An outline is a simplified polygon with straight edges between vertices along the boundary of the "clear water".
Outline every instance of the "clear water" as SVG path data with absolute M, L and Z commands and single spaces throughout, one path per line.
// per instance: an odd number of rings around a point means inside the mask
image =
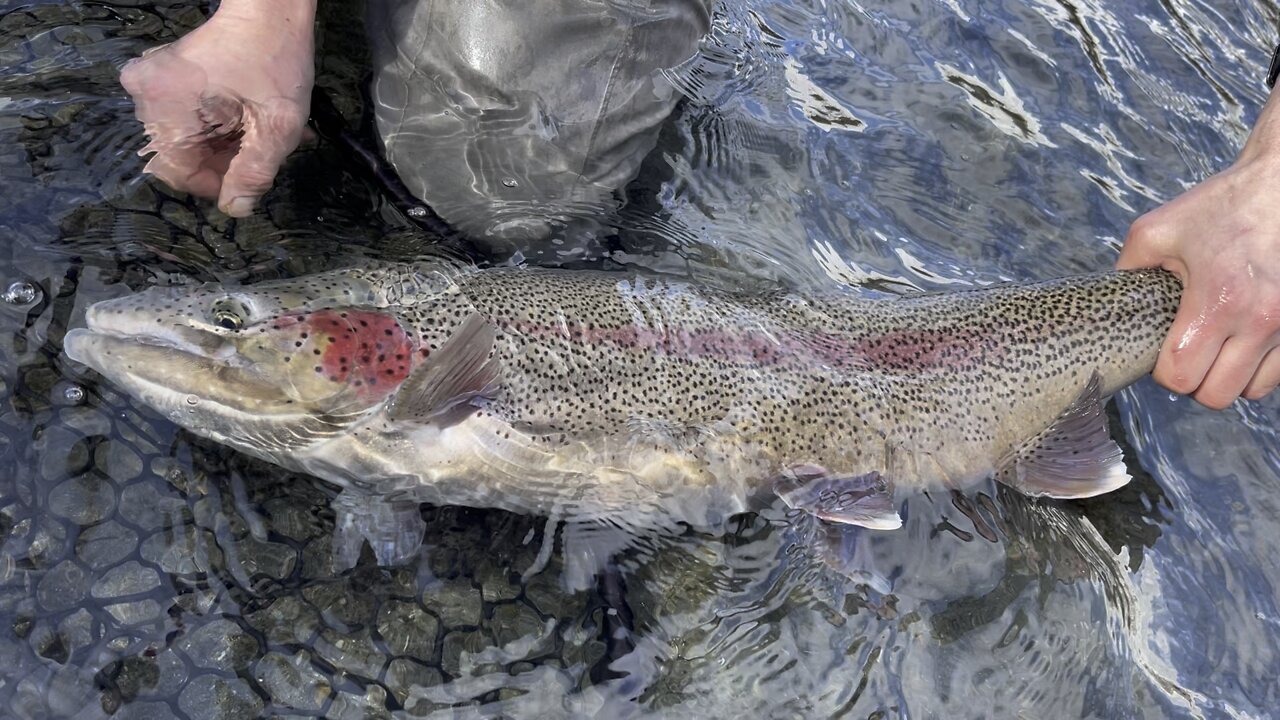
M 618 558 L 633 647 L 603 640 L 619 602 L 597 590 L 565 592 L 558 551 L 546 570 L 523 582 L 546 533 L 543 520 L 462 508 L 426 508 L 429 550 L 416 566 L 385 571 L 367 565 L 337 578 L 327 571 L 333 489 L 233 454 L 178 430 L 59 356 L 60 339 L 90 302 L 159 281 L 258 279 L 421 251 L 425 246 L 329 146 L 298 154 L 259 215 L 236 223 L 140 177 L 141 131 L 115 78 L 124 60 L 193 26 L 207 9 L 189 2 L 4 2 L 0 15 L 0 411 L 0 709 L 15 718 L 514 716 L 801 717 L 1270 717 L 1280 701 L 1280 450 L 1280 399 L 1210 413 L 1145 381 L 1117 399 L 1115 430 L 1128 438 L 1134 483 L 1118 493 L 1083 503 L 1034 502 L 989 485 L 965 496 L 913 497 L 905 531 L 874 536 L 858 552 L 892 585 L 875 587 L 832 572 L 797 533 L 765 518 L 745 518 L 729 535 L 645 538 Z M 1044 277 L 1108 267 L 1132 217 L 1231 161 L 1265 95 L 1259 79 L 1280 18 L 1275 0 L 930 0 L 872 3 L 734 1 L 719 7 L 702 55 L 671 74 L 688 97 L 628 194 L 618 259 L 724 282 L 855 283 L 879 293 Z M 356 118 L 362 55 L 357 3 L 326 3 L 320 80 Z

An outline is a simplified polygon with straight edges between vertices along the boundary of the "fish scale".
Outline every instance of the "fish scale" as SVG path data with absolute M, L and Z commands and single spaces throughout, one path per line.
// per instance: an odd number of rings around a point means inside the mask
M 610 437 L 625 440 L 636 418 L 654 418 L 684 428 L 710 428 L 728 419 L 736 436 L 770 448 L 774 456 L 836 467 L 893 445 L 948 460 L 956 477 L 926 478 L 906 467 L 894 480 L 900 484 L 967 480 L 985 470 L 959 456 L 981 457 L 989 472 L 993 458 L 1011 450 L 1030 428 L 1044 428 L 1081 391 L 1092 373 L 1099 373 L 1106 395 L 1149 371 L 1175 311 L 1181 284 L 1165 272 L 1109 273 L 1035 285 L 882 300 L 845 295 L 814 300 L 781 293 L 758 297 L 741 297 L 648 279 L 643 281 L 551 271 L 497 270 L 466 276 L 459 283 L 461 294 L 501 332 L 498 350 L 508 381 L 493 411 L 515 424 L 549 428 L 569 439 Z M 855 368 L 832 367 L 825 352 L 805 352 L 806 344 L 787 339 L 816 337 L 843 349 Z M 794 351 L 761 363 L 732 350 L 764 338 Z M 691 346 L 678 333 L 720 335 L 726 351 Z M 635 342 L 636 328 L 651 329 L 666 342 Z
M 93 306 L 84 329 L 68 335 L 67 351 L 197 433 L 377 497 L 489 506 L 642 525 L 673 519 L 703 525 L 747 508 L 768 490 L 823 519 L 877 527 L 896 527 L 895 496 L 921 489 L 964 486 L 992 474 L 1030 494 L 1079 497 L 1105 492 L 1128 480 L 1099 408 L 1102 398 L 1150 371 L 1175 313 L 1182 286 L 1165 271 L 1111 272 L 1035 283 L 888 299 L 868 299 L 850 291 L 811 298 L 784 291 L 741 295 L 659 277 L 617 273 L 518 269 L 461 270 L 445 266 L 382 265 L 237 288 L 158 289 Z M 214 308 L 238 309 L 243 327 L 216 328 L 209 317 Z M 178 400 L 193 391 L 211 400 L 191 409 Z M 314 347 L 325 322 L 336 350 Z M 252 438 L 287 438 L 278 447 Z M 308 348 L 325 360 L 312 368 Z M 318 336 L 298 337 L 303 324 Z

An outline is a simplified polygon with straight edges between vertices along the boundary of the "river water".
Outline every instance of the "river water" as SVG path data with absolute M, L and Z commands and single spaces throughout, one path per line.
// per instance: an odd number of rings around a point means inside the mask
M 158 282 L 248 281 L 421 252 L 430 245 L 332 145 L 296 154 L 259 214 L 238 223 L 140 176 L 143 136 L 116 78 L 124 61 L 195 26 L 209 9 L 199 2 L 2 2 L 0 8 L 0 287 L 0 511 L 0 712 L 10 718 L 561 717 L 1263 718 L 1280 705 L 1280 443 L 1280 398 L 1211 412 L 1144 381 L 1117 398 L 1110 413 L 1135 479 L 1126 489 L 1086 502 L 1033 501 L 988 484 L 960 497 L 934 493 L 909 499 L 906 528 L 858 540 L 856 571 L 835 573 L 803 531 L 768 513 L 740 518 L 726 533 L 637 538 L 616 557 L 612 584 L 567 583 L 561 542 L 544 570 L 522 580 L 554 527 L 537 518 L 462 508 L 425 508 L 427 549 L 411 567 L 330 572 L 331 487 L 248 459 L 180 431 L 60 355 L 61 339 L 89 303 Z M 1280 19 L 1275 0 L 939 0 L 854 2 L 736 0 L 719 6 L 701 54 L 669 75 L 686 97 L 627 195 L 613 260 L 730 284 L 861 285 L 870 293 L 898 293 L 1055 276 L 1109 267 L 1132 218 L 1231 162 L 1266 94 L 1261 79 Z M 324 3 L 319 82 L 355 122 L 364 60 L 359 3 Z

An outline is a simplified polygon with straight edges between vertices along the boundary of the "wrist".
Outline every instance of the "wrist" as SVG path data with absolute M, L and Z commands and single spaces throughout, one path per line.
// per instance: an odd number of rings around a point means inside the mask
M 1259 161 L 1280 166 L 1280 89 L 1272 91 L 1268 100 L 1259 115 L 1249 138 L 1240 154 L 1238 162 L 1252 162 Z

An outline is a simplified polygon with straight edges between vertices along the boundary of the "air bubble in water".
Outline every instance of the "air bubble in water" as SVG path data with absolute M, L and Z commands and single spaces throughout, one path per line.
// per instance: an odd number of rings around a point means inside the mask
M 185 399 L 186 404 L 193 407 L 199 404 L 200 400 L 198 396 L 194 395 L 188 395 Z
M 14 281 L 5 291 L 3 297 L 4 301 L 10 304 L 19 305 L 26 305 L 35 302 L 40 296 L 40 290 L 36 285 L 28 281 Z
M 500 180 L 505 187 L 512 188 L 517 186 L 517 181 L 513 178 L 507 177 Z
M 406 213 L 413 218 L 424 218 L 428 215 L 426 209 L 420 206 L 409 207 Z
M 85 391 L 81 386 L 74 384 L 69 384 L 64 388 L 63 393 L 65 400 L 69 403 L 77 405 L 82 403 L 85 399 Z

